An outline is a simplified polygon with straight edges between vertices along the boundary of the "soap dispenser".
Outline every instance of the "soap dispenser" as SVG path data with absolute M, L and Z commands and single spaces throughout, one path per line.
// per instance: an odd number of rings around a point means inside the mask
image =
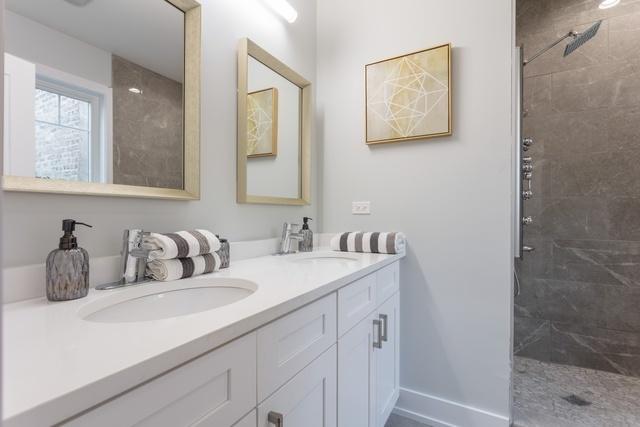
M 86 250 L 78 246 L 76 237 L 73 234 L 76 225 L 93 226 L 70 219 L 66 219 L 62 221 L 62 229 L 65 233 L 60 239 L 59 248 L 50 252 L 47 258 L 46 265 L 46 292 L 47 298 L 51 301 L 66 301 L 81 298 L 87 295 L 89 288 L 89 256 Z
M 308 221 L 313 219 L 308 217 L 303 217 L 303 224 L 301 232 L 302 239 L 299 245 L 299 251 L 304 252 L 311 252 L 313 249 L 313 231 L 309 228 Z

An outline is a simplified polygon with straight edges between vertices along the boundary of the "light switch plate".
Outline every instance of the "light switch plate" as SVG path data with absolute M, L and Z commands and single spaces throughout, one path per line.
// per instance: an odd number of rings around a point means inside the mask
M 369 215 L 371 214 L 370 207 L 370 201 L 356 201 L 352 202 L 352 214 L 357 215 Z

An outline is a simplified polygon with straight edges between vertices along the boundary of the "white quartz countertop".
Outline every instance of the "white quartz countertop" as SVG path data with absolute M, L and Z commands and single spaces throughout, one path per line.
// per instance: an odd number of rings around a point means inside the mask
M 117 292 L 128 292 L 128 288 L 106 291 L 91 290 L 87 297 L 79 300 L 53 303 L 41 298 L 5 305 L 3 325 L 3 424 L 7 427 L 49 425 L 59 422 L 210 350 L 226 343 L 401 258 L 401 255 L 367 254 L 348 253 L 356 262 L 291 262 L 296 258 L 310 255 L 267 256 L 233 262 L 230 268 L 189 280 L 201 280 L 211 277 L 244 279 L 257 283 L 258 289 L 252 295 L 235 303 L 208 311 L 168 319 L 125 323 L 98 323 L 81 319 L 78 313 L 84 306 Z M 152 282 L 141 286 L 152 287 L 158 283 Z M 327 251 L 312 252 L 316 255 Z

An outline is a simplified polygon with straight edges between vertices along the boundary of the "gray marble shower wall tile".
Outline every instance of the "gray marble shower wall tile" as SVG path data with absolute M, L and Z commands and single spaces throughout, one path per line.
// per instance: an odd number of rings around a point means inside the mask
M 514 305 L 515 315 L 523 317 L 552 320 L 551 321 L 633 332 L 640 332 L 640 316 L 638 316 L 638 307 L 640 307 L 640 289 L 634 287 L 574 281 L 549 279 L 533 279 L 520 277 L 521 293 L 515 299 Z
M 514 330 L 514 355 L 532 358 L 543 361 L 551 361 L 551 322 L 547 320 L 536 319 L 516 316 L 514 319 L 515 323 Z
M 533 184 L 534 197 L 525 203 L 524 214 L 533 216 L 535 223 L 525 228 L 525 244 L 537 248 L 516 265 L 522 292 L 515 299 L 515 351 L 528 357 L 640 376 L 638 357 L 638 335 L 640 331 L 640 0 L 623 0 L 614 8 L 600 10 L 594 0 L 517 0 L 516 36 L 528 57 L 571 30 L 581 31 L 602 18 L 602 24 L 596 36 L 567 57 L 563 57 L 564 42 L 525 67 L 524 104 L 527 115 L 523 122 L 524 136 L 533 137 L 536 145 L 526 153 L 534 159 Z
M 559 363 L 591 368 L 614 372 L 625 375 L 640 376 L 640 334 L 636 333 L 589 327 L 580 325 L 551 322 L 551 361 Z
M 183 188 L 183 139 L 182 84 L 114 55 L 112 61 L 114 125 L 113 137 L 114 141 L 113 172 L 114 183 L 120 184 L 179 189 Z M 141 93 L 132 93 L 129 88 L 139 88 Z

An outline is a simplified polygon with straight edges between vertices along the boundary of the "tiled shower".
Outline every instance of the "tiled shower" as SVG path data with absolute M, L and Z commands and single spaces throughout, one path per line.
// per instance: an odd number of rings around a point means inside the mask
M 601 10 L 593 0 L 517 0 L 517 39 L 527 57 L 571 30 L 581 31 L 600 19 L 604 20 L 598 34 L 588 43 L 566 58 L 562 56 L 563 43 L 525 68 L 524 93 L 524 135 L 535 139 L 535 144 L 527 154 L 533 158 L 533 198 L 525 202 L 525 214 L 533 216 L 534 222 L 525 228 L 525 244 L 536 248 L 517 264 L 520 292 L 515 299 L 515 354 L 544 361 L 596 369 L 640 377 L 640 0 L 623 0 L 614 8 Z

